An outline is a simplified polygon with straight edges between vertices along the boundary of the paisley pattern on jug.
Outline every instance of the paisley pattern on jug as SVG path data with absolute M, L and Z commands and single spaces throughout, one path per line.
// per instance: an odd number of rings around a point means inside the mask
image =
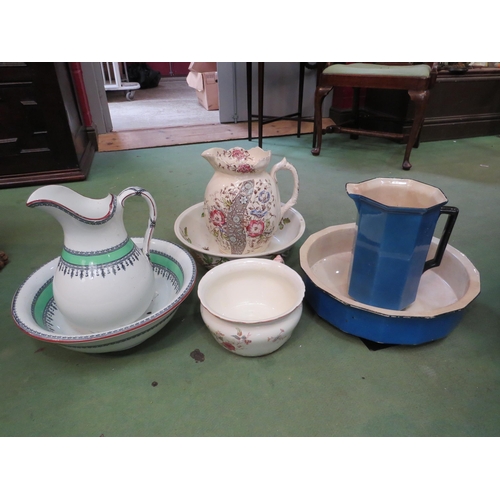
M 208 228 L 219 244 L 229 253 L 238 255 L 238 254 L 254 252 L 266 245 L 275 232 L 276 220 L 278 216 L 275 212 L 276 201 L 270 180 L 266 178 L 254 178 L 225 186 L 212 197 L 205 201 L 205 211 L 208 216 Z

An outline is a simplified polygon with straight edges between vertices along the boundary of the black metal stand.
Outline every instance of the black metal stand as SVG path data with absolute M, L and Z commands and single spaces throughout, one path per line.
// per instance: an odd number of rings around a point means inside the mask
M 248 132 L 248 140 L 252 141 L 252 119 L 257 117 L 258 123 L 258 145 L 262 148 L 263 128 L 264 124 L 286 119 L 292 119 L 297 121 L 297 137 L 300 137 L 302 121 L 307 121 L 302 118 L 303 96 L 305 68 L 314 69 L 316 65 L 307 63 L 300 63 L 298 103 L 298 112 L 279 117 L 272 117 L 263 115 L 264 89 L 264 67 L 265 63 L 261 62 L 258 63 L 258 115 L 252 114 L 252 63 L 247 61 L 246 65 L 247 87 Z

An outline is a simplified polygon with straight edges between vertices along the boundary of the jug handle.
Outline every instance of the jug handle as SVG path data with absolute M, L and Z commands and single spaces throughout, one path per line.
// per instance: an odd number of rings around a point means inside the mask
M 157 210 L 155 202 L 151 194 L 143 188 L 137 187 L 129 187 L 122 191 L 118 196 L 118 202 L 123 206 L 126 199 L 132 196 L 140 196 L 145 199 L 149 207 L 149 223 L 144 238 L 142 250 L 143 253 L 149 260 L 150 246 L 153 233 L 156 224 Z
M 459 212 L 458 208 L 454 207 L 447 206 L 443 206 L 440 210 L 440 215 L 443 214 L 449 215 L 447 220 L 441 237 L 433 259 L 426 261 L 423 270 L 423 272 L 440 265 L 445 251 Z
M 277 185 L 277 179 L 276 175 L 278 170 L 285 169 L 290 171 L 293 177 L 294 183 L 293 192 L 291 198 L 281 208 L 281 219 L 289 209 L 296 204 L 298 196 L 299 190 L 299 181 L 297 172 L 294 166 L 287 162 L 286 158 L 283 158 L 280 162 L 274 165 L 271 170 L 270 174 Z

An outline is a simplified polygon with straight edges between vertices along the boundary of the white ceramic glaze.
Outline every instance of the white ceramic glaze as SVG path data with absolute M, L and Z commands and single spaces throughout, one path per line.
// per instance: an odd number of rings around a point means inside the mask
M 273 166 L 270 173 L 266 172 L 272 153 L 257 147 L 247 151 L 239 146 L 228 150 L 220 148 L 211 148 L 201 153 L 214 169 L 214 174 L 206 187 L 204 199 L 205 222 L 209 231 L 214 237 L 222 254 L 247 255 L 265 251 L 285 214 L 296 203 L 299 190 L 299 182 L 296 168 L 284 159 Z M 282 206 L 276 177 L 278 170 L 287 170 L 292 174 L 294 185 L 291 198 Z
M 380 204 L 391 207 L 413 208 L 420 209 L 430 208 L 436 205 L 446 203 L 448 200 L 442 191 L 438 188 L 412 179 L 396 178 L 376 178 L 358 183 L 348 183 L 346 186 L 347 193 L 366 197 Z
M 149 257 L 149 248 L 156 220 L 156 206 L 151 194 L 139 187 L 131 187 L 124 190 L 117 196 L 110 194 L 102 199 L 87 198 L 62 185 L 51 185 L 37 189 L 28 199 L 27 206 L 39 208 L 53 216 L 61 224 L 64 234 L 64 247 L 57 267 L 54 272 L 53 291 L 59 310 L 73 328 L 82 332 L 98 332 L 129 324 L 139 318 L 146 310 L 153 298 L 155 277 Z M 138 248 L 128 236 L 123 221 L 123 203 L 131 196 L 140 196 L 147 201 L 149 208 L 149 218 L 142 249 Z
M 192 257 L 187 251 L 176 244 L 152 238 L 150 245 L 150 253 L 154 271 L 153 298 L 144 314 L 131 324 L 99 332 L 84 334 L 72 327 L 61 313 L 53 297 L 50 286 L 58 265 L 58 258 L 52 260 L 33 273 L 20 287 L 13 298 L 11 311 L 14 321 L 23 332 L 38 340 L 56 344 L 72 350 L 93 353 L 101 353 L 125 350 L 140 344 L 165 327 L 177 311 L 182 302 L 188 297 L 194 286 L 196 278 L 196 266 Z M 140 247 L 143 243 L 143 238 L 133 238 L 134 243 Z
M 223 347 L 231 352 L 244 356 L 259 356 L 271 353 L 279 348 L 289 339 L 301 316 L 303 299 L 305 291 L 304 283 L 298 274 L 293 269 L 279 262 L 258 258 L 248 258 L 226 262 L 210 270 L 200 281 L 198 288 L 198 294 L 201 304 L 200 309 L 203 320 L 217 342 Z
M 191 250 L 197 261 L 203 266 L 210 269 L 224 262 L 235 259 L 248 258 L 248 255 L 229 255 L 221 253 L 213 235 L 208 230 L 205 223 L 204 203 L 201 202 L 187 209 L 179 215 L 174 224 L 174 231 L 180 242 Z M 285 257 L 292 246 L 301 238 L 305 231 L 305 220 L 296 209 L 290 208 L 278 225 L 278 229 L 273 236 L 266 250 L 258 253 L 252 254 L 252 258 L 273 258 L 278 255 Z

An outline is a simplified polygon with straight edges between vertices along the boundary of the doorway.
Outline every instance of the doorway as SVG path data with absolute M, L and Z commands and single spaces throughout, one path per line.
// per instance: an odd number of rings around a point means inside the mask
M 219 111 L 207 111 L 198 104 L 198 110 L 205 115 L 216 116 L 215 123 L 204 125 L 189 125 L 133 130 L 132 117 L 127 125 L 128 130 L 121 132 L 113 132 L 108 102 L 100 63 L 81 63 L 83 76 L 94 126 L 98 136 L 98 152 L 108 152 L 155 147 L 214 142 L 242 139 L 248 140 L 246 66 L 245 62 L 217 62 L 219 94 Z M 269 101 L 278 108 L 271 110 L 281 117 L 296 110 L 296 105 L 298 76 L 296 63 L 270 63 L 268 67 L 279 66 L 277 70 L 268 73 L 266 92 Z M 294 120 L 285 120 L 266 124 L 264 128 L 264 137 L 272 137 L 296 134 L 297 124 Z M 308 72 L 306 76 L 304 95 L 309 99 L 304 99 L 303 116 L 310 116 L 312 108 L 312 96 L 314 92 L 315 76 L 314 72 Z M 302 134 L 312 134 L 312 123 L 306 122 L 302 124 Z M 252 123 L 253 137 L 257 137 L 257 121 Z M 275 79 L 277 71 L 279 78 L 278 93 L 276 96 Z M 125 106 L 139 102 L 134 95 L 134 100 L 125 102 Z
M 198 102 L 196 91 L 187 85 L 186 78 L 189 71 L 189 63 L 179 63 L 165 62 L 163 63 L 145 63 L 152 69 L 161 73 L 161 79 L 157 87 L 149 88 L 142 88 L 135 91 L 132 97 L 122 90 L 106 91 L 106 98 L 110 114 L 113 132 L 120 132 L 136 130 L 154 130 L 175 127 L 187 127 L 203 125 L 214 125 L 220 123 L 219 110 L 208 111 Z M 125 72 L 124 77 L 128 78 Z

